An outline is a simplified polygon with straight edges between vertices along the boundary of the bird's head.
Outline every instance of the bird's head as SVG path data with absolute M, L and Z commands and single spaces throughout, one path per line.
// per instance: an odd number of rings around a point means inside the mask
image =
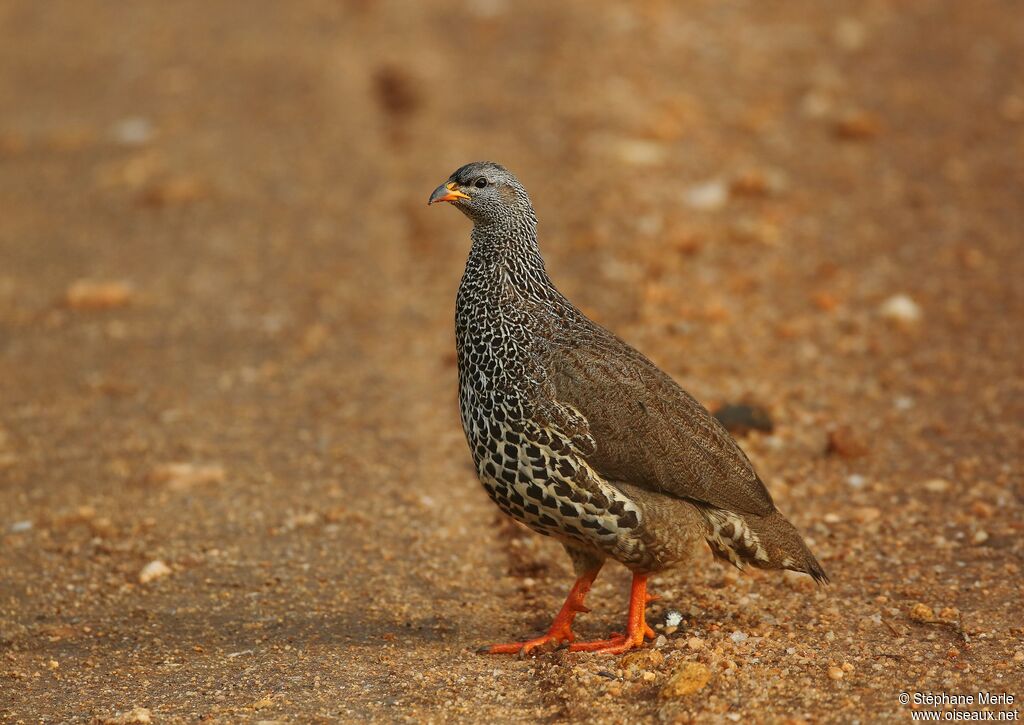
M 477 225 L 486 225 L 522 217 L 533 218 L 533 210 L 530 200 L 525 190 L 513 174 L 500 165 L 492 162 L 474 162 L 462 166 L 431 194 L 428 203 L 449 202 L 458 208 Z

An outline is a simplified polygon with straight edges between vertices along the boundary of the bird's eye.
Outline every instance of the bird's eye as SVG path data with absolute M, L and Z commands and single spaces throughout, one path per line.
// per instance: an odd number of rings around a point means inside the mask
M 474 185 L 478 188 L 484 188 L 489 184 L 485 178 L 481 177 L 476 180 Z

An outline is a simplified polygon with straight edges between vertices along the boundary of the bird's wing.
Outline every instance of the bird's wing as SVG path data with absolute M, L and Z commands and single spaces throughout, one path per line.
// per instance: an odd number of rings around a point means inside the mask
M 558 402 L 576 409 L 585 419 L 595 446 L 584 454 L 589 464 L 606 479 L 628 482 L 652 490 L 705 503 L 718 508 L 766 516 L 775 509 L 770 495 L 745 454 L 718 421 L 700 404 L 642 354 L 601 328 L 594 337 L 575 347 L 554 347 L 549 353 L 549 383 Z

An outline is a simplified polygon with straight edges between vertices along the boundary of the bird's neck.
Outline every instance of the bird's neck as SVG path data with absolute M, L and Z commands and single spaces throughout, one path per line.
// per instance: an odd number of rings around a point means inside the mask
M 536 218 L 531 214 L 520 219 L 508 219 L 482 224 L 476 224 L 471 235 L 472 245 L 469 257 L 469 268 L 475 267 L 482 272 L 498 274 L 523 293 L 537 292 L 552 287 L 537 243 Z

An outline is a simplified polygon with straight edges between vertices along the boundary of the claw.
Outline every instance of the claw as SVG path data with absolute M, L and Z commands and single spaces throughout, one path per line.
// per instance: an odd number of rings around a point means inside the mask
M 529 655 L 536 649 L 541 649 L 552 643 L 556 646 L 550 648 L 555 650 L 564 643 L 574 641 L 575 636 L 571 631 L 567 631 L 554 633 L 550 632 L 543 636 L 528 641 L 494 645 L 477 650 L 479 654 L 518 654 L 521 658 Z

